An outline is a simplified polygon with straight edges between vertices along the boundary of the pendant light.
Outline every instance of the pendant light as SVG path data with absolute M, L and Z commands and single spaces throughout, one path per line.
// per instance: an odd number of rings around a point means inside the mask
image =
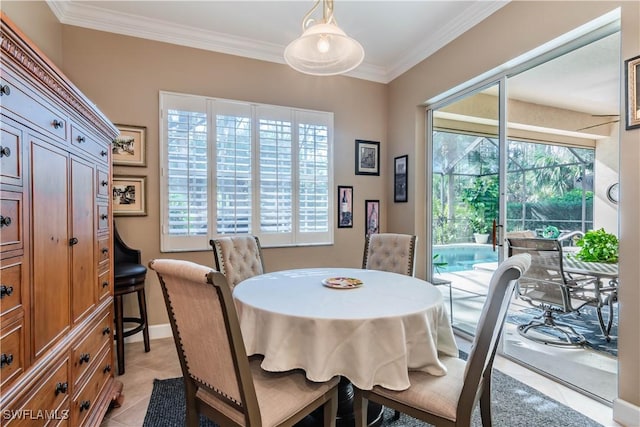
M 303 34 L 287 46 L 284 52 L 285 61 L 295 70 L 307 74 L 321 76 L 326 76 L 342 74 L 351 71 L 361 64 L 364 58 L 364 50 L 360 43 L 346 35 L 344 31 L 339 28 L 333 14 L 333 0 L 317 0 L 314 5 L 304 17 L 302 23 Z M 323 18 L 319 23 L 311 16 L 322 1 L 323 5 Z

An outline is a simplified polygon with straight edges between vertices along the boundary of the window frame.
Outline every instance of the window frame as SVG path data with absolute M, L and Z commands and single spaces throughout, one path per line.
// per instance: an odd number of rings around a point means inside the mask
M 249 234 L 259 236 L 262 247 L 276 247 L 330 245 L 334 244 L 334 195 L 332 190 L 334 181 L 334 161 L 333 157 L 334 116 L 332 112 L 318 111 L 289 107 L 164 91 L 159 91 L 159 98 L 160 228 L 160 252 L 185 252 L 210 250 L 209 240 L 218 237 L 235 235 L 235 233 L 218 234 L 217 225 L 217 209 L 216 204 L 218 177 L 216 169 L 217 163 L 217 134 L 216 121 L 217 115 L 225 115 L 225 106 L 236 106 L 240 111 L 248 109 L 251 115 L 251 214 Z M 169 233 L 169 138 L 168 113 L 170 109 L 205 113 L 207 126 L 207 222 L 213 226 L 208 226 L 206 235 L 178 235 Z M 260 119 L 270 120 L 276 117 L 280 120 L 289 120 L 291 128 L 291 220 L 292 228 L 291 232 L 263 232 L 260 227 Z M 299 128 L 301 124 L 308 124 L 327 127 L 326 164 L 327 207 L 326 211 L 327 227 L 326 231 L 314 232 L 300 232 L 300 185 L 301 181 L 299 164 L 300 160 L 300 142 Z M 321 186 L 325 185 L 325 180 L 312 181 Z

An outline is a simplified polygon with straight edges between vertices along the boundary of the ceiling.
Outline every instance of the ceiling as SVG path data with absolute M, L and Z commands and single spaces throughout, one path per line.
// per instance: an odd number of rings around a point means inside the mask
M 47 0 L 48 5 L 61 23 L 273 62 L 284 63 L 283 52 L 287 44 L 302 33 L 301 20 L 313 5 L 313 0 L 245 0 L 187 1 L 165 0 L 126 1 L 82 0 Z M 348 76 L 384 83 L 390 82 L 508 3 L 508 0 L 437 1 L 433 0 L 335 0 L 334 13 L 339 25 L 347 34 L 360 42 L 365 50 L 365 61 Z M 619 110 L 619 39 L 608 38 L 519 75 L 510 82 L 509 94 L 512 98 L 594 114 L 617 114 Z

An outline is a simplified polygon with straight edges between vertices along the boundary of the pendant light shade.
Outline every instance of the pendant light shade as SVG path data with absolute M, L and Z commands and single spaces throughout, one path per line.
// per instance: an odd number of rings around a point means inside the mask
M 315 5 L 303 20 L 303 34 L 288 45 L 285 50 L 284 55 L 285 61 L 294 69 L 303 73 L 320 76 L 338 75 L 352 70 L 361 64 L 364 58 L 364 49 L 357 41 L 347 36 L 343 30 L 339 28 L 333 16 L 333 0 L 323 0 L 324 9 L 323 20 L 317 23 L 310 16 L 319 4 L 320 0 L 317 0 Z

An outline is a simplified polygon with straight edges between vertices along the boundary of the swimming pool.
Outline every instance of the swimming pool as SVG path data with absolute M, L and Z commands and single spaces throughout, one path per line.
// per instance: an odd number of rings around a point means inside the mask
M 445 262 L 448 264 L 444 267 L 439 267 L 440 272 L 450 272 L 467 270 L 471 270 L 474 264 L 481 263 L 498 262 L 498 251 L 493 252 L 492 245 L 467 243 L 461 243 L 463 244 L 433 245 L 433 254 L 438 256 L 434 262 Z

